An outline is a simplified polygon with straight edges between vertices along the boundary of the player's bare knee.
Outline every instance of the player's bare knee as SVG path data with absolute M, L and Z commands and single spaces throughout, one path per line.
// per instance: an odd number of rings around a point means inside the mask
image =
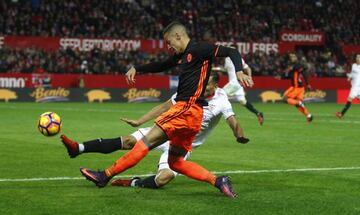
M 159 187 L 163 186 L 170 182 L 175 176 L 172 170 L 170 169 L 163 169 L 159 171 L 155 178 L 155 181 L 158 186 Z
M 128 135 L 130 136 L 124 136 L 122 137 L 123 149 L 132 149 L 136 143 L 137 141 L 134 136 Z
M 245 100 L 240 100 L 240 104 L 242 105 L 246 105 L 247 101 Z

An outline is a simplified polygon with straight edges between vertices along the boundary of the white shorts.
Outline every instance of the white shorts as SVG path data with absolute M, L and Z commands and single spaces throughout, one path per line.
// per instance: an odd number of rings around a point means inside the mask
M 246 102 L 245 93 L 244 89 L 241 87 L 242 88 L 236 91 L 234 96 L 233 97 L 234 100 L 239 102 L 241 101 L 245 103 Z
M 243 102 L 246 103 L 245 92 L 242 86 L 238 83 L 228 82 L 223 88 L 226 93 L 231 101 Z
M 170 146 L 169 141 L 166 141 L 166 142 L 159 146 L 155 148 L 154 149 L 158 151 L 161 151 L 162 153 L 159 160 L 158 167 L 158 171 L 162 170 L 163 169 L 171 169 L 169 166 L 168 162 L 169 150 Z M 138 142 L 141 139 L 150 131 L 151 127 L 146 127 L 148 128 L 141 128 L 135 132 L 131 134 Z M 190 156 L 190 152 L 189 152 L 185 155 L 184 159 L 187 160 Z M 176 176 L 180 173 L 173 171 L 174 175 Z
M 349 94 L 349 97 L 354 98 L 360 98 L 360 87 L 352 87 Z
M 222 89 L 225 91 L 228 96 L 232 96 L 235 95 L 235 94 L 238 90 L 242 88 L 240 84 L 237 82 L 235 82 L 231 81 L 233 82 L 228 82 Z

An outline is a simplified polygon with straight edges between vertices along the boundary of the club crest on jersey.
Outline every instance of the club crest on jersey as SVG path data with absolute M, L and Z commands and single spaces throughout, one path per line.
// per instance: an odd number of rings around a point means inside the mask
M 191 62 L 192 58 L 192 54 L 190 53 L 188 53 L 187 57 L 187 61 L 188 63 Z

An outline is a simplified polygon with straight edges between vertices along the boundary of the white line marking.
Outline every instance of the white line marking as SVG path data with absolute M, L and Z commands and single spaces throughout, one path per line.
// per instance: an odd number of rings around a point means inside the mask
M 251 174 L 272 173 L 276 173 L 297 172 L 310 172 L 329 171 L 333 171 L 354 170 L 360 170 L 360 167 L 335 167 L 333 168 L 309 168 L 289 169 L 257 170 L 245 170 L 223 171 L 215 171 L 212 173 L 219 174 Z M 52 177 L 48 178 L 19 178 L 9 179 L 3 178 L 5 179 L 0 179 L 0 182 L 21 182 L 42 181 L 55 181 L 76 180 L 83 180 L 86 178 L 82 177 Z M 122 178 L 129 178 L 137 176 L 138 177 L 145 177 L 153 175 L 154 174 L 143 174 L 139 175 L 122 175 L 115 178 L 117 178 L 121 177 Z
M 298 122 L 302 122 L 307 125 L 305 117 L 303 117 L 299 115 L 299 117 L 293 118 L 288 118 L 270 117 L 266 117 L 265 120 L 270 121 L 272 122 L 270 123 L 283 123 L 284 121 L 289 122 L 294 122 L 292 123 Z M 315 116 L 315 118 L 313 122 L 329 123 L 340 124 L 360 124 L 360 121 L 350 120 L 344 120 L 336 119 L 332 120 L 324 119 L 325 118 L 320 119 Z M 255 116 L 248 115 L 246 116 L 238 116 L 239 119 L 256 119 Z

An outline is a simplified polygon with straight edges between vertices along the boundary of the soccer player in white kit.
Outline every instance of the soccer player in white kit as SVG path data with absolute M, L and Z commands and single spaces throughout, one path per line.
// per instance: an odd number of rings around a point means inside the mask
M 219 76 L 214 72 L 209 79 L 205 94 L 208 98 L 208 106 L 204 107 L 204 113 L 200 131 L 191 145 L 195 149 L 204 143 L 206 139 L 213 129 L 218 123 L 223 116 L 232 130 L 237 142 L 242 143 L 246 143 L 250 140 L 244 137 L 243 130 L 235 117 L 232 107 L 224 90 L 217 87 Z M 98 139 L 85 142 L 83 144 L 79 144 L 63 135 L 61 137 L 64 144 L 71 158 L 75 157 L 82 153 L 94 152 L 109 153 L 118 150 L 124 150 L 131 149 L 138 140 L 142 138 L 152 127 L 147 128 L 142 128 L 130 135 L 112 139 Z M 153 175 L 143 179 L 136 177 L 132 179 L 117 179 L 111 182 L 113 186 L 128 186 L 152 188 L 156 189 L 163 186 L 172 180 L 177 174 L 177 173 L 171 170 L 167 161 L 168 157 L 169 141 L 154 149 L 162 151 L 158 166 L 158 171 L 156 175 Z M 154 108 L 138 120 L 122 119 L 127 123 L 135 127 L 139 126 L 167 110 L 171 105 L 175 103 L 174 99 L 177 95 L 173 95 L 170 100 Z M 190 156 L 190 152 L 185 157 L 186 160 Z
M 357 54 L 356 57 L 356 61 L 352 66 L 351 72 L 348 76 L 348 80 L 351 81 L 351 89 L 348 97 L 347 102 L 341 112 L 336 112 L 336 116 L 339 118 L 343 118 L 343 117 L 347 111 L 351 106 L 352 102 L 352 100 L 356 98 L 360 99 L 360 54 Z
M 262 112 L 260 112 L 256 109 L 254 107 L 246 98 L 244 89 L 240 84 L 236 76 L 236 73 L 235 68 L 233 63 L 229 57 L 227 57 L 226 59 L 225 57 L 225 62 L 224 67 L 227 72 L 229 80 L 229 81 L 223 88 L 229 97 L 235 97 L 236 101 L 238 101 L 251 112 L 255 114 L 257 117 L 260 124 L 261 125 L 262 125 L 264 121 L 264 117 Z M 242 58 L 243 69 L 246 74 L 250 76 L 252 75 L 251 73 L 251 69 Z

